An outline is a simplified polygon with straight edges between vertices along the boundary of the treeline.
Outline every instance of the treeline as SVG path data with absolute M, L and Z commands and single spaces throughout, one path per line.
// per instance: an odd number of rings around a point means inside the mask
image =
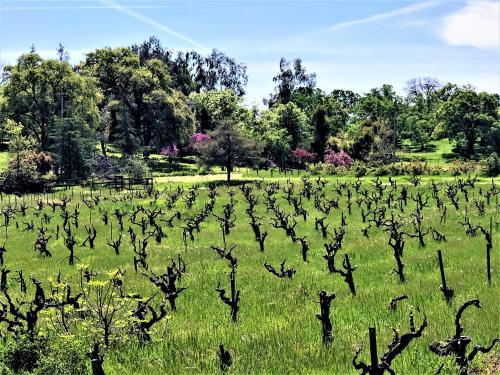
M 126 157 L 145 155 L 165 149 L 167 154 L 202 152 L 210 147 L 194 147 L 197 140 L 208 134 L 207 139 L 214 139 L 213 131 L 220 126 L 218 135 L 236 132 L 242 143 L 241 150 L 253 156 L 246 158 L 241 154 L 236 162 L 243 164 L 255 161 L 253 154 L 283 167 L 292 163 L 321 162 L 337 157 L 343 151 L 349 158 L 377 162 L 391 159 L 397 146 L 409 142 L 416 150 L 426 150 L 430 141 L 446 137 L 456 141 L 457 152 L 468 159 L 498 151 L 500 146 L 499 95 L 476 91 L 470 86 L 463 87 L 429 78 L 411 79 L 406 86 L 406 96 L 399 96 L 389 84 L 360 95 L 348 90 L 337 90 L 327 93 L 316 87 L 316 74 L 307 72 L 300 59 L 289 62 L 281 58 L 277 75 L 273 79 L 276 89 L 264 101 L 266 109 L 245 106 L 244 99 L 247 80 L 246 66 L 216 50 L 205 57 L 195 52 L 174 52 L 162 46 L 158 39 L 151 38 L 141 44 L 120 48 L 104 48 L 88 53 L 83 61 L 72 67 L 68 62 L 68 54 L 61 45 L 58 51 L 59 60 L 43 59 L 34 51 L 20 56 L 15 65 L 4 66 L 0 91 L 0 121 L 3 137 L 16 156 L 11 163 L 20 168 L 22 150 L 36 153 L 36 169 L 41 170 L 43 161 L 51 163 L 50 169 L 59 177 L 83 177 L 91 174 L 97 154 L 107 155 L 110 149 L 117 150 Z M 217 164 L 217 158 L 202 155 L 202 160 Z M 245 140 L 252 139 L 255 144 L 245 148 Z

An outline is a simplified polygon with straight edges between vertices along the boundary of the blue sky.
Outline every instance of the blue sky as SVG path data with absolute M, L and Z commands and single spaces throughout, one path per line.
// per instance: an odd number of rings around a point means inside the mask
M 273 89 L 272 78 L 278 70 L 278 63 L 281 56 L 288 58 L 301 57 L 307 69 L 317 73 L 319 87 L 327 91 L 337 88 L 351 89 L 361 93 L 384 83 L 392 83 L 398 92 L 403 92 L 404 83 L 410 78 L 428 76 L 461 84 L 470 83 L 480 90 L 500 92 L 500 1 L 456 1 L 363 1 L 309 0 L 295 1 L 277 0 L 273 1 L 209 0 L 202 1 L 176 0 L 0 0 L 0 64 L 11 63 L 34 43 L 38 52 L 45 57 L 55 57 L 59 41 L 69 50 L 73 64 L 79 62 L 87 51 L 104 46 L 126 46 L 155 34 L 167 47 L 175 49 L 195 49 L 203 53 L 217 48 L 247 64 L 249 76 L 247 103 L 257 103 Z

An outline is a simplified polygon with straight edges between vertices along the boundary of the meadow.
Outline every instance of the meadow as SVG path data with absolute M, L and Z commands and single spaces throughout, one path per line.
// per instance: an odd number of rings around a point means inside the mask
M 437 356 L 428 345 L 450 339 L 455 331 L 455 313 L 466 301 L 479 299 L 481 308 L 469 307 L 462 316 L 463 334 L 472 339 L 468 352 L 477 344 L 487 346 L 500 334 L 498 228 L 498 181 L 469 178 L 386 179 L 286 178 L 236 181 L 232 187 L 212 181 L 163 179 L 151 190 L 118 191 L 77 188 L 39 195 L 1 196 L 3 256 L 7 293 L 23 313 L 35 307 L 36 282 L 41 282 L 47 301 L 41 310 L 34 331 L 48 338 L 50 343 L 77 343 L 88 352 L 96 340 L 100 342 L 105 374 L 220 373 L 219 344 L 232 356 L 227 373 L 277 374 L 290 373 L 315 374 L 358 374 L 351 361 L 361 344 L 358 360 L 370 364 L 368 327 L 376 327 L 379 358 L 388 350 L 395 329 L 402 335 L 410 331 L 408 315 L 412 312 L 417 330 L 426 318 L 427 325 L 389 365 L 398 374 L 434 374 L 440 367 L 443 374 L 459 373 L 453 356 Z M 115 282 L 120 283 L 109 304 L 117 310 L 106 346 L 102 326 L 91 310 L 95 301 L 88 292 Z M 21 318 L 14 319 L 5 291 L 0 293 L 1 306 L 0 325 L 6 347 L 27 326 Z M 165 316 L 149 328 L 151 342 L 138 341 L 137 323 L 148 321 L 151 316 L 136 314 L 140 300 L 158 314 L 165 309 Z M 61 314 L 50 306 L 50 296 L 58 295 L 70 285 L 70 296 L 86 289 L 77 308 L 63 307 Z M 330 305 L 331 336 L 324 340 L 320 318 L 319 291 L 336 294 Z M 233 268 L 239 297 L 236 323 L 231 320 L 230 307 L 221 300 L 218 286 L 230 294 L 229 274 Z M 404 283 L 398 271 L 394 249 L 389 244 L 392 217 L 405 243 L 400 255 L 404 266 Z M 479 353 L 468 368 L 486 375 L 500 351 L 499 344 L 486 354 Z M 354 296 L 341 273 L 329 270 L 328 255 L 336 270 L 344 270 L 342 262 L 346 253 L 349 257 L 355 289 Z M 173 289 L 165 293 L 149 279 L 163 274 L 168 281 L 167 266 L 176 276 Z M 491 286 L 487 280 L 485 231 L 492 225 Z M 442 251 L 447 287 L 455 291 L 449 302 L 442 291 L 437 251 Z M 265 236 L 262 252 L 251 224 L 252 216 Z M 33 246 L 42 234 L 51 257 Z M 74 238 L 74 264 L 69 264 L 68 236 Z M 406 295 L 392 310 L 388 307 L 391 297 Z M 161 300 L 175 293 L 176 310 Z M 94 249 L 89 244 L 90 228 L 95 228 Z M 22 270 L 27 289 L 23 292 L 18 272 Z M 419 243 L 417 224 L 421 230 L 425 246 Z M 264 265 L 270 265 L 282 278 L 268 271 Z M 8 321 L 21 322 L 8 331 Z M 293 275 L 280 274 L 280 265 L 286 260 L 283 270 Z M 254 208 L 249 210 L 249 202 L 255 200 Z

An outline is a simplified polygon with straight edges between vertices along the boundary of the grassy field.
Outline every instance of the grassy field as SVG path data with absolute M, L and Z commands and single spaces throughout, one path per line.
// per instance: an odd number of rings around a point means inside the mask
M 306 263 L 302 260 L 300 242 L 294 242 L 281 230 L 270 225 L 275 214 L 264 206 L 264 188 L 272 181 L 266 180 L 262 188 L 254 187 L 253 194 L 261 198 L 256 210 L 268 234 L 264 252 L 260 252 L 245 211 L 248 205 L 239 187 L 218 186 L 213 213 L 220 215 L 233 191 L 235 226 L 227 237 L 228 244 L 235 245 L 233 253 L 239 260 L 235 284 L 241 292 L 239 321 L 232 324 L 228 306 L 221 302 L 215 289 L 220 281 L 222 287 L 229 289 L 229 263 L 217 255 L 210 246 L 222 246 L 221 229 L 211 212 L 186 247 L 182 240 L 182 229 L 187 219 L 201 212 L 208 199 L 207 181 L 164 177 L 155 187 L 160 193 L 155 197 L 139 192 L 92 192 L 92 196 L 100 195 L 99 205 L 86 206 L 81 199 L 90 200 L 91 191 L 75 189 L 37 197 L 18 198 L 1 196 L 2 213 L 7 206 L 18 207 L 7 228 L 1 227 L 7 251 L 4 256 L 5 264 L 12 272 L 8 280 L 10 293 L 21 300 L 31 298 L 35 289 L 29 281 L 27 296 L 20 294 L 15 271 L 22 270 L 26 278 L 35 276 L 48 291 L 50 281 L 58 276 L 76 292 L 79 288 L 80 268 L 83 263 L 96 273 L 95 280 L 103 280 L 105 272 L 118 269 L 124 271 L 123 286 L 125 292 L 146 297 L 155 296 L 151 303 L 158 307 L 161 300 L 158 290 L 141 272 L 160 274 L 180 254 L 186 263 L 186 272 L 177 286 L 186 287 L 177 300 L 177 311 L 168 311 L 168 317 L 152 328 L 152 343 L 139 348 L 136 338 L 127 334 L 126 328 L 116 329 L 109 348 L 105 349 L 104 366 L 106 374 L 218 373 L 217 347 L 222 343 L 231 353 L 234 361 L 228 373 L 253 373 L 355 374 L 351 361 L 357 346 L 365 344 L 359 358 L 369 363 L 368 327 L 376 326 L 379 356 L 383 354 L 392 338 L 392 327 L 403 333 L 408 332 L 408 312 L 411 305 L 417 327 L 426 315 L 428 326 L 391 365 L 397 374 L 432 374 L 444 363 L 443 373 L 450 374 L 459 372 L 451 357 L 439 357 L 427 349 L 430 343 L 450 338 L 454 331 L 454 317 L 457 310 L 465 301 L 477 298 L 481 301 L 482 309 L 469 308 L 463 316 L 464 334 L 472 337 L 472 344 L 486 345 L 500 335 L 498 300 L 499 295 L 498 214 L 494 195 L 486 205 L 484 215 L 479 215 L 475 201 L 486 201 L 485 194 L 492 183 L 485 179 L 473 188 L 467 187 L 469 203 L 460 192 L 459 209 L 455 210 L 442 190 L 438 194 L 448 209 L 446 223 L 442 224 L 427 180 L 417 187 L 409 186 L 409 196 L 419 192 L 430 198 L 428 207 L 423 208 L 424 228 L 431 226 L 446 236 L 447 242 L 435 242 L 430 234 L 425 237 L 426 247 L 420 247 L 416 238 L 407 238 L 403 257 L 406 282 L 402 284 L 392 271 L 395 262 L 385 229 L 372 223 L 367 239 L 360 231 L 369 224 L 361 222 L 361 210 L 368 211 L 352 185 L 356 179 L 349 179 L 348 186 L 330 178 L 322 190 L 312 179 L 313 188 L 324 191 L 323 201 L 338 199 L 339 209 L 333 208 L 325 219 L 331 233 L 341 225 L 341 211 L 346 217 L 345 236 L 336 259 L 338 267 L 344 254 L 348 254 L 355 268 L 354 275 L 357 294 L 353 297 L 342 277 L 328 271 L 324 246 L 331 238 L 324 239 L 319 231 L 315 230 L 314 219 L 324 216 L 314 206 L 314 198 L 301 200 L 308 215 L 307 220 L 297 217 L 295 230 L 298 237 L 306 236 L 310 247 Z M 166 235 L 158 245 L 151 237 L 147 249 L 148 270 L 134 271 L 132 246 L 127 231 L 130 226 L 141 241 L 153 228 L 148 224 L 143 235 L 140 226 L 131 222 L 130 214 L 138 207 L 150 210 L 161 207 L 162 213 L 157 220 Z M 67 209 L 70 214 L 78 209 L 79 227 L 72 225 L 78 244 L 75 249 L 76 265 L 69 266 L 63 237 L 61 209 L 46 206 L 38 212 L 35 201 L 58 202 L 64 196 L 70 198 Z M 94 339 L 102 340 L 91 319 L 84 320 L 74 317 L 69 334 L 51 330 L 47 316 L 42 315 L 37 326 L 53 340 L 75 339 L 89 349 Z M 473 224 L 487 226 L 493 216 L 492 286 L 488 287 L 486 281 L 485 238 L 480 232 L 476 237 L 467 236 L 461 223 L 467 211 Z M 331 305 L 332 343 L 327 347 L 322 343 L 320 322 L 314 315 L 320 311 L 317 294 L 321 290 L 337 294 Z M 44 212 L 50 217 L 50 222 L 44 225 L 51 237 L 48 245 L 52 258 L 39 257 L 33 247 Z M 439 248 L 443 252 L 448 286 L 454 289 L 455 295 L 450 304 L 446 303 L 439 288 L 441 284 L 436 252 Z M 394 201 L 389 205 L 380 201 L 379 206 L 402 217 L 407 232 L 414 232 L 409 218 L 416 204 L 410 198 L 402 213 Z M 118 224 L 113 212 L 117 209 L 126 212 L 122 245 L 118 256 L 106 242 L 118 237 Z M 277 268 L 285 258 L 287 266 L 296 268 L 294 279 L 279 279 L 263 267 L 266 262 Z M 285 198 L 284 188 L 290 184 L 281 178 L 275 204 L 289 214 L 295 210 Z M 86 238 L 85 227 L 95 225 L 97 232 L 94 250 L 80 246 Z M 404 294 L 410 296 L 392 312 L 388 309 L 389 298 Z M 188 209 L 185 200 L 195 182 L 201 184 L 192 207 Z M 166 202 L 178 186 L 185 190 L 170 210 L 166 209 Z M 182 214 L 171 229 L 159 220 L 171 216 L 178 210 Z M 489 355 L 479 355 L 474 363 L 481 368 L 491 355 L 500 353 L 498 345 Z M 371 179 L 363 179 L 361 190 L 376 193 Z M 298 197 L 304 183 L 295 178 L 293 196 Z M 347 188 L 353 193 L 351 215 L 347 211 Z M 400 179 L 393 193 L 396 199 L 407 181 Z M 18 211 L 22 203 L 29 207 L 25 217 Z M 138 212 L 135 223 L 147 218 L 145 212 Z M 104 225 L 102 212 L 109 212 L 109 224 Z M 384 200 L 390 189 L 385 179 Z M 5 324 L 1 322 L 2 332 L 8 337 Z M 62 233 L 56 240 L 57 225 Z M 31 220 L 35 229 L 26 229 Z
M 409 158 L 411 159 L 416 158 L 424 160 L 432 164 L 444 164 L 447 160 L 455 158 L 459 158 L 459 156 L 453 153 L 454 143 L 447 139 L 441 139 L 441 140 L 429 142 L 429 149 L 425 151 L 417 151 L 413 150 L 407 145 L 401 149 L 397 151 L 397 156 L 401 158 Z
M 5 151 L 1 152 L 0 153 L 0 171 L 3 171 L 7 169 L 9 160 L 10 158 L 10 153 Z

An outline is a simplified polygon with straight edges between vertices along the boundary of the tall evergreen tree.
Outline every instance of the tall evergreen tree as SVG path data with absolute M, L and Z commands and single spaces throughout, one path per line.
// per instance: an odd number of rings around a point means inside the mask
M 52 135 L 52 150 L 57 176 L 64 178 L 86 178 L 90 173 L 92 168 L 95 142 L 94 132 L 87 126 L 85 122 L 77 118 L 65 118 L 59 121 Z
M 200 155 L 200 160 L 202 164 L 210 166 L 217 165 L 225 168 L 227 175 L 227 182 L 231 181 L 231 173 L 235 166 L 252 166 L 257 164 L 259 160 L 259 148 L 255 141 L 246 137 L 231 121 L 225 121 L 219 124 L 214 131 L 210 133 L 212 139 L 208 142 L 203 142 L 198 144 L 197 149 Z
M 314 141 L 312 144 L 312 150 L 317 154 L 320 161 L 323 161 L 324 157 L 324 153 L 328 138 L 329 134 L 329 128 L 327 120 L 327 116 L 325 108 L 319 105 L 313 115 L 312 121 L 314 129 Z

